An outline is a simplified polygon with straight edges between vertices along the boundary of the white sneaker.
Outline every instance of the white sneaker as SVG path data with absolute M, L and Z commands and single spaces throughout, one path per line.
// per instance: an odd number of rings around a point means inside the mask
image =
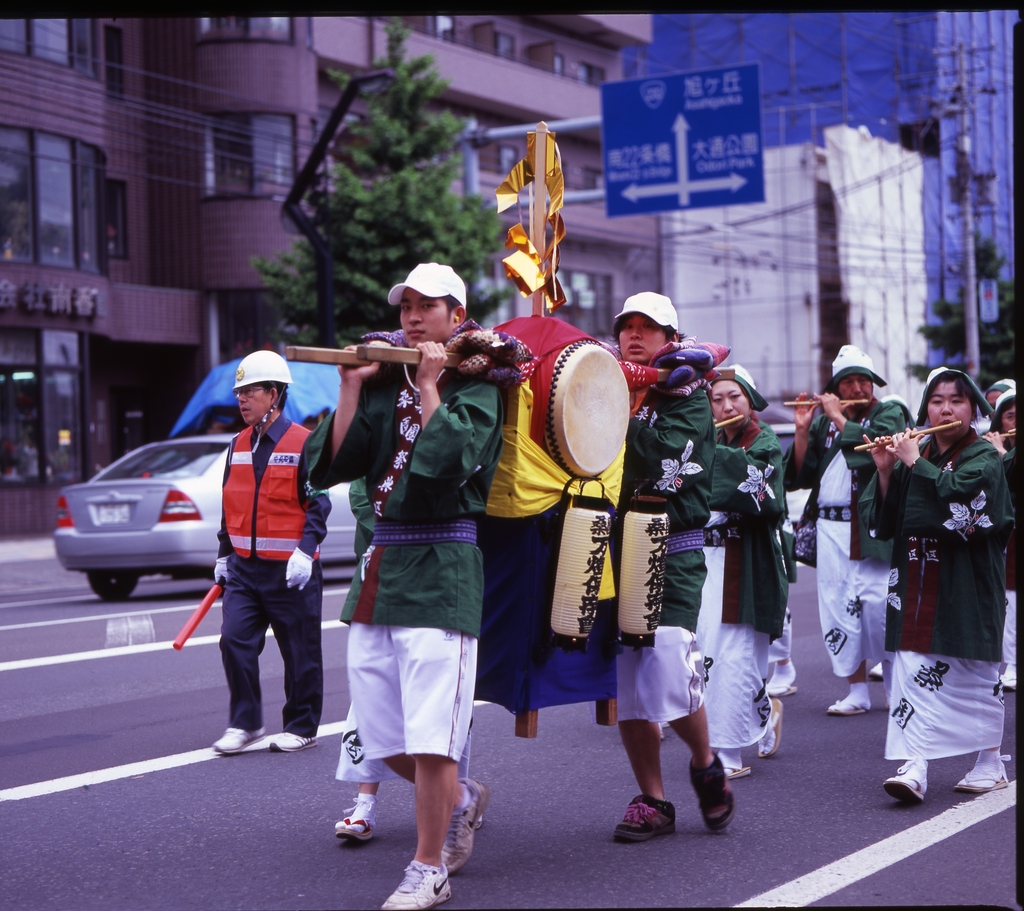
M 482 817 L 489 801 L 490 791 L 487 785 L 468 778 L 459 781 L 470 790 L 471 800 L 469 806 L 462 810 L 453 811 L 442 852 L 442 862 L 449 874 L 455 874 L 464 866 L 472 853 L 477 820 Z
M 315 736 L 309 737 L 303 737 L 287 731 L 274 736 L 269 746 L 270 750 L 276 752 L 292 752 L 314 747 L 318 744 Z
M 781 742 L 781 731 L 783 706 L 779 698 L 771 698 L 771 713 L 768 721 L 766 733 L 758 744 L 758 758 L 766 758 L 773 756 L 777 751 Z
M 255 731 L 248 731 L 241 729 L 229 727 L 222 736 L 211 746 L 215 752 L 225 755 L 238 753 L 242 751 L 248 746 L 262 738 L 265 733 L 265 728 L 260 728 Z
M 336 823 L 335 830 L 336 837 L 343 839 L 359 841 L 367 841 L 372 839 L 374 832 L 376 809 L 376 797 L 372 795 L 358 795 L 355 806 L 346 811 L 346 815 L 344 819 Z
M 870 710 L 871 706 L 870 701 L 865 702 L 858 699 L 849 693 L 845 698 L 831 705 L 827 710 L 827 714 L 837 716 L 846 716 L 864 713 Z
M 1008 664 L 1000 679 L 1002 683 L 1004 691 L 1009 692 L 1015 692 L 1017 688 L 1017 673 L 1015 664 Z
M 882 681 L 884 678 L 883 674 L 882 663 L 879 662 L 869 670 L 867 675 L 870 680 L 878 681 Z
M 989 791 L 1007 788 L 1008 784 L 1003 763 L 1010 760 L 1010 756 L 982 750 L 974 767 L 970 772 L 953 787 L 956 792 L 977 793 L 985 793 Z
M 403 881 L 382 906 L 382 911 L 402 911 L 402 909 L 428 909 L 449 900 L 451 896 L 448 873 L 443 862 L 440 868 L 427 865 L 414 860 L 406 867 Z
M 927 787 L 927 762 L 923 760 L 910 760 L 897 770 L 897 775 L 889 778 L 883 784 L 884 790 L 891 796 L 903 802 L 910 803 L 918 803 L 923 802 Z
M 786 664 L 775 663 L 772 675 L 766 687 L 767 694 L 772 697 L 779 697 L 789 695 L 796 692 L 797 688 L 794 682 L 796 677 L 794 664 L 791 658 Z

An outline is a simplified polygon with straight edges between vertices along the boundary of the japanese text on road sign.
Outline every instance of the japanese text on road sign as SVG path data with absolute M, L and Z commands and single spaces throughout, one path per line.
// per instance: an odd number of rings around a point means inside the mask
M 687 72 L 662 77 L 606 83 L 602 86 L 602 133 L 607 215 L 616 216 L 765 201 L 764 188 L 759 63 Z

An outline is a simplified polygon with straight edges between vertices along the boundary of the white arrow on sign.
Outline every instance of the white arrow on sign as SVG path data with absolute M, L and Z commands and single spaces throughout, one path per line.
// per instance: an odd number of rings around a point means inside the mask
M 677 194 L 680 206 L 689 206 L 691 193 L 727 189 L 734 193 L 749 181 L 732 171 L 728 177 L 713 178 L 691 181 L 688 174 L 688 152 L 687 135 L 689 125 L 681 113 L 677 117 L 672 128 L 676 136 L 676 153 L 678 180 L 674 183 L 639 186 L 635 182 L 622 191 L 622 195 L 633 203 L 640 198 Z

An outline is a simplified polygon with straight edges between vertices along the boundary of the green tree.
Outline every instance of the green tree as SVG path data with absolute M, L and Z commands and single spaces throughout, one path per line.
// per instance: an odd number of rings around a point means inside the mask
M 398 310 L 387 303 L 387 291 L 420 262 L 447 262 L 468 283 L 468 315 L 479 321 L 499 304 L 506 292 L 478 283 L 489 267 L 489 256 L 501 248 L 501 224 L 494 209 L 483 207 L 479 196 L 458 197 L 450 191 L 461 161 L 455 150 L 463 125 L 449 110 L 427 110 L 449 84 L 440 77 L 429 54 L 406 60 L 404 44 L 411 30 L 396 19 L 388 25 L 387 57 L 375 61 L 375 66 L 393 68 L 396 77 L 386 93 L 366 96 L 367 118 L 348 125 L 335 143 L 329 186 L 321 201 L 326 231 L 334 260 L 334 303 L 338 345 L 351 344 L 368 331 L 398 328 Z M 273 259 L 253 258 L 282 322 L 278 334 L 284 342 L 314 344 L 317 337 L 316 257 L 304 237 Z M 333 71 L 331 76 L 343 91 L 350 77 Z
M 978 382 L 983 390 L 1001 378 L 1014 375 L 1014 283 L 998 280 L 999 319 L 994 323 L 979 322 L 979 337 L 980 359 Z M 919 330 L 933 350 L 940 350 L 946 363 L 963 360 L 966 347 L 964 319 L 963 292 L 961 288 L 956 303 L 941 298 L 933 303 L 933 312 L 942 322 L 920 326 Z M 1006 260 L 999 253 L 994 240 L 975 233 L 976 274 L 978 279 L 999 279 L 999 273 Z M 926 379 L 930 369 L 927 365 L 912 365 L 911 370 L 919 379 Z

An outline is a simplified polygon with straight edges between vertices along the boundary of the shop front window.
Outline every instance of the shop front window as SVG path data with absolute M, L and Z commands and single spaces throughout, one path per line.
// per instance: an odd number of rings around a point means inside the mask
M 40 263 L 74 267 L 72 182 L 71 167 L 71 144 L 69 140 L 45 134 L 37 134 L 37 185 L 39 197 L 39 227 Z
M 81 451 L 79 385 L 78 334 L 73 332 L 43 331 L 43 359 L 45 367 L 43 381 L 43 432 L 45 451 L 45 479 L 47 483 L 68 484 L 81 480 L 80 455 Z
M 221 362 L 244 356 L 256 350 L 273 346 L 272 333 L 278 322 L 275 312 L 262 291 L 253 290 L 218 291 L 218 308 L 220 351 Z
M 0 485 L 39 481 L 39 393 L 36 344 L 36 333 L 32 330 L 2 330 L 0 334 Z

